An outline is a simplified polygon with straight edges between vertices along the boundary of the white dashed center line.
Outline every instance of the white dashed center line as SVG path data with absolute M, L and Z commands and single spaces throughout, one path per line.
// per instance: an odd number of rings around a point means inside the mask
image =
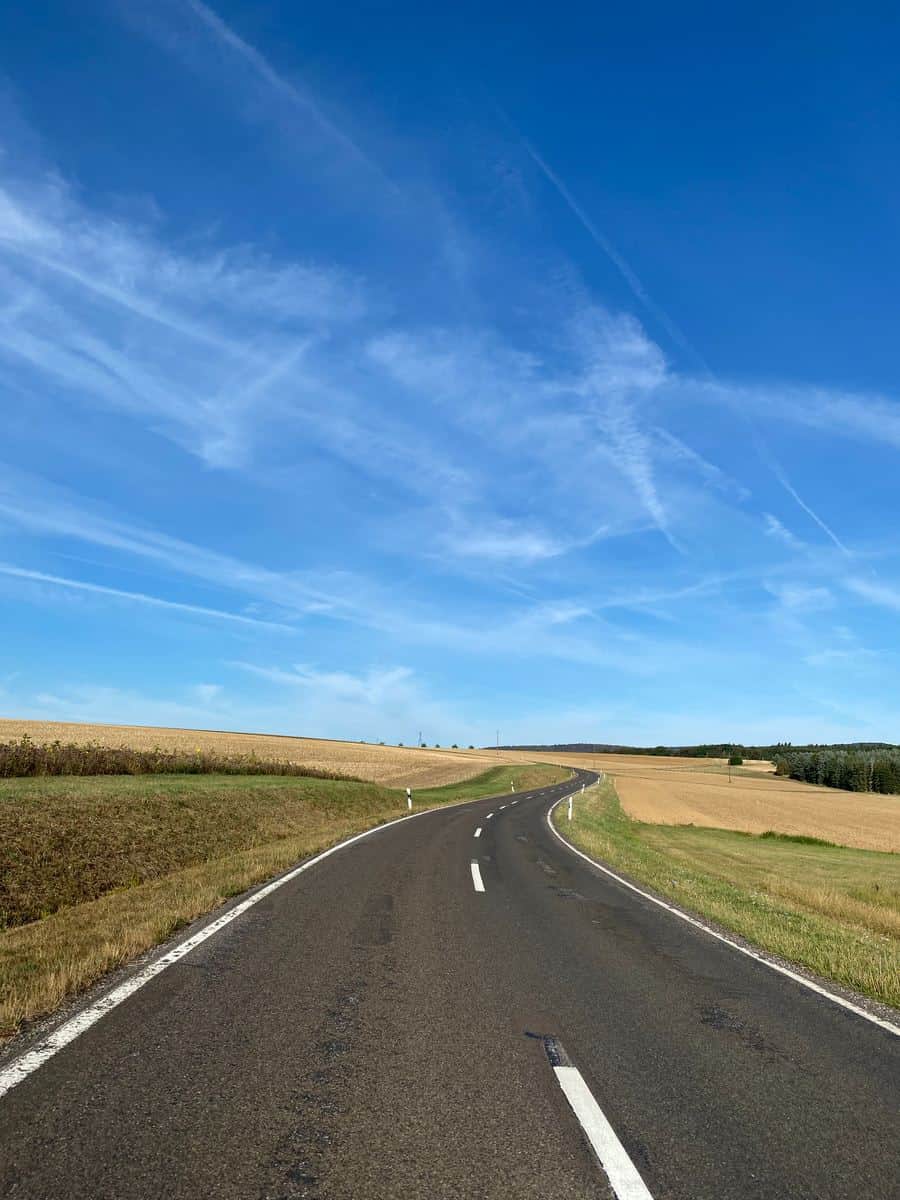
M 485 888 L 481 876 L 479 864 L 473 861 L 471 864 L 471 872 L 474 888 L 476 892 L 484 892 Z
M 475 832 L 473 836 L 477 838 L 481 836 L 482 828 L 483 827 L 478 827 Z
M 560 1066 L 553 1068 L 559 1084 L 598 1158 L 608 1178 L 618 1200 L 653 1200 L 651 1195 L 610 1124 L 597 1103 L 577 1068 Z
M 485 819 L 491 819 L 494 815 L 493 811 L 492 813 L 488 813 Z
M 506 807 L 506 805 L 501 805 L 500 807 L 500 811 L 503 811 Z
M 617 1200 L 653 1200 L 652 1196 L 605 1115 L 597 1103 L 579 1070 L 574 1066 L 560 1043 L 554 1037 L 544 1037 L 544 1045 L 557 1081 L 609 1180 Z

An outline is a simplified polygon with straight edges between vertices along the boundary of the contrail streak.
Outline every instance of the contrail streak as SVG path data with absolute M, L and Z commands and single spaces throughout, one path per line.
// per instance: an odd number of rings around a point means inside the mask
M 577 201 L 564 182 L 553 170 L 538 152 L 525 138 L 521 138 L 524 148 L 594 241 L 617 269 L 633 294 L 663 327 L 673 342 L 689 355 L 701 368 L 704 374 L 712 378 L 712 373 L 707 363 L 678 327 L 648 294 L 640 280 L 627 261 L 610 241 L 597 227 Z
M 130 592 L 111 587 L 53 575 L 8 564 L 0 564 L 0 575 L 10 576 L 30 581 L 49 584 L 69 589 L 123 599 L 145 605 L 262 628 L 267 628 L 283 632 L 296 633 L 295 628 L 283 624 L 187 603 L 171 601 L 143 593 Z
M 716 385 L 716 377 L 702 356 L 688 340 L 678 327 L 647 293 L 640 280 L 629 264 L 604 234 L 599 230 L 562 180 L 528 141 L 519 134 L 521 142 L 529 155 L 594 241 L 617 269 L 634 295 L 667 331 L 672 341 L 684 350 L 701 368 L 708 381 Z M 823 531 L 846 556 L 852 557 L 852 553 L 829 527 L 800 496 L 787 478 L 783 470 L 768 450 L 748 414 L 741 413 L 751 429 L 760 456 L 772 471 L 778 481 L 799 506 Z
M 187 6 L 217 39 L 242 58 L 273 91 L 314 121 L 324 133 L 335 141 L 351 156 L 375 173 L 399 195 L 400 191 L 379 165 L 368 156 L 353 139 L 327 117 L 311 97 L 300 90 L 279 74 L 261 52 L 238 35 L 216 12 L 201 0 L 186 0 Z
M 764 448 L 760 447 L 763 451 L 763 455 L 781 485 L 791 496 L 802 510 L 818 525 L 841 551 L 846 556 L 852 558 L 853 554 L 832 530 L 802 498 L 797 492 L 778 463 Z

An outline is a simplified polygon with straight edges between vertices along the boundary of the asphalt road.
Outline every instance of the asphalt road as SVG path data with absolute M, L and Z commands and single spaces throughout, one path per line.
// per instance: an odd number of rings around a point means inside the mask
M 565 786 L 438 811 L 375 833 L 299 875 L 156 977 L 0 1099 L 0 1196 L 36 1198 L 241 1198 L 514 1197 L 568 1200 L 614 1195 L 552 1068 L 554 1046 L 575 1065 L 654 1200 L 889 1200 L 900 1195 L 900 1039 L 714 940 L 602 875 L 569 852 L 548 830 L 544 813 Z

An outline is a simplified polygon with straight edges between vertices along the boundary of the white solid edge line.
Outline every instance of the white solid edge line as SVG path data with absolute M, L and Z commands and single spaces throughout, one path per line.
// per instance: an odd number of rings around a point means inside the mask
M 481 836 L 482 828 L 483 827 L 478 827 L 475 831 L 473 837 L 478 838 Z
M 802 975 L 727 937 L 710 928 L 702 922 L 631 883 L 577 848 L 556 829 L 551 818 L 553 812 L 565 797 L 554 803 L 547 812 L 546 819 L 551 832 L 572 852 L 628 889 L 731 948 L 831 1001 L 835 1004 L 857 1015 L 895 1035 L 900 1037 L 900 1026 L 874 1014 L 830 991 Z
M 603 1168 L 618 1200 L 653 1200 L 652 1196 L 577 1068 L 570 1066 L 555 1066 L 553 1069 L 560 1086 Z
M 166 952 L 52 1031 L 33 1049 L 16 1058 L 0 1071 L 0 1099 L 62 1049 L 168 967 L 177 962 L 249 909 L 298 876 L 342 849 L 392 826 L 427 815 L 479 801 L 466 800 L 406 815 L 355 834 L 300 864 L 262 887 L 252 895 L 211 921 L 191 937 Z
M 476 892 L 484 892 L 485 890 L 484 884 L 481 876 L 479 864 L 473 861 L 470 865 L 471 867 L 471 872 L 474 888 Z

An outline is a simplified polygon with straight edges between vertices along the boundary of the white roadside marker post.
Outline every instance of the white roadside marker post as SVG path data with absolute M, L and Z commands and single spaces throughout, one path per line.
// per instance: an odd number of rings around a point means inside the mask
M 406 791 L 407 806 L 409 810 L 412 810 L 412 797 L 411 788 L 407 786 Z
M 573 803 L 573 799 L 571 793 L 568 798 L 568 820 L 571 821 L 572 819 Z
M 515 786 L 514 781 L 511 781 L 511 793 L 515 793 Z

